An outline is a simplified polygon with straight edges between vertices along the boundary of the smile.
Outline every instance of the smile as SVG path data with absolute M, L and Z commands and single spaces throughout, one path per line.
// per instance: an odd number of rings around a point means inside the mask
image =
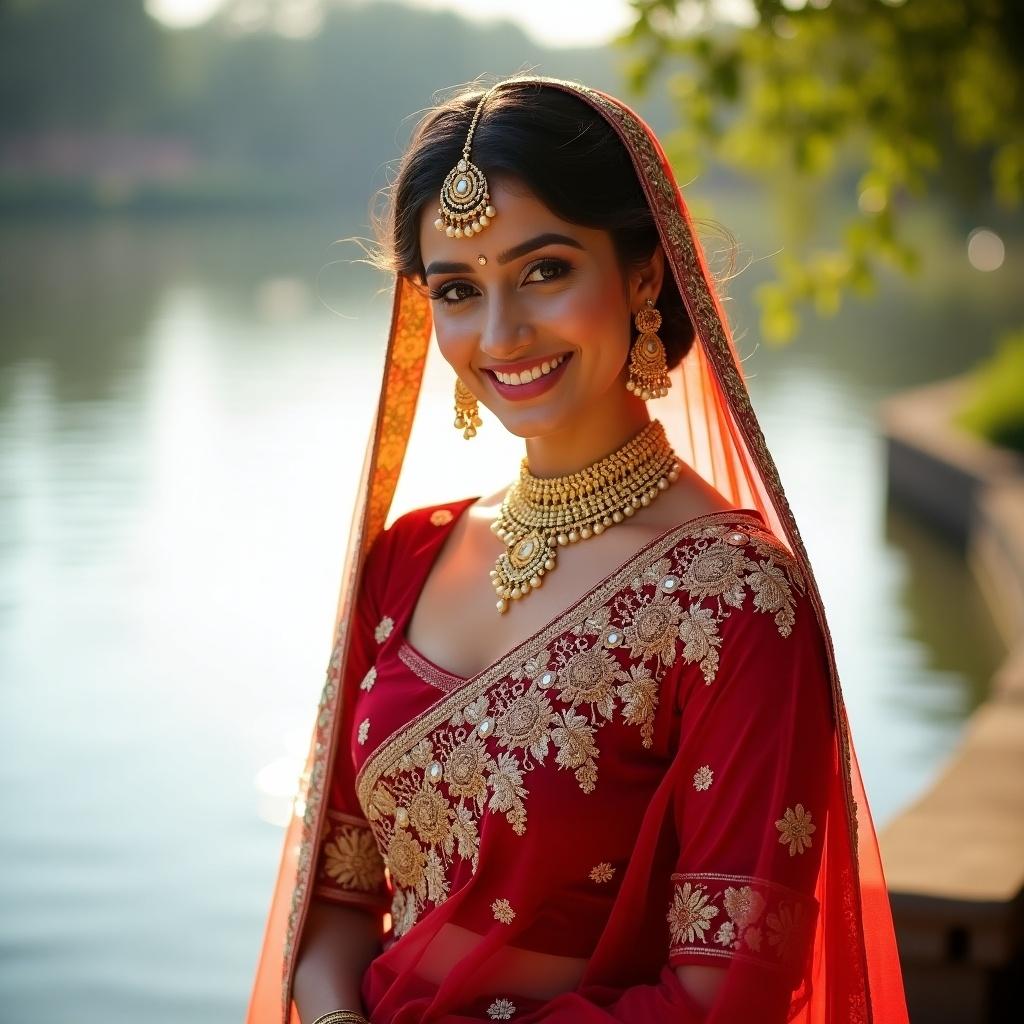
M 565 366 L 571 359 L 573 353 L 564 353 L 553 358 L 544 360 L 515 372 L 510 373 L 491 368 L 486 369 L 496 391 L 505 398 L 514 400 L 531 398 L 548 390 L 563 375 Z
M 501 383 L 511 386 L 519 386 L 530 382 L 550 373 L 555 369 L 568 357 L 564 354 L 550 361 L 546 360 L 532 367 L 517 373 L 504 373 L 494 370 L 490 371 Z

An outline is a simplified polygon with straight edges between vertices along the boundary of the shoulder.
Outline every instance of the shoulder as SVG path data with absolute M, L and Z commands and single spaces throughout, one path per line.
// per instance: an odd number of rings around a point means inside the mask
M 681 572 L 677 587 L 688 592 L 692 601 L 721 596 L 730 606 L 738 608 L 744 603 L 742 591 L 752 595 L 754 608 L 767 611 L 782 594 L 806 593 L 807 584 L 799 563 L 787 547 L 767 526 L 761 517 L 742 510 L 726 510 L 706 515 L 684 524 L 669 534 L 667 548 L 657 560 L 659 567 L 669 562 Z
M 437 539 L 446 534 L 451 526 L 468 507 L 479 499 L 475 497 L 465 497 L 457 500 L 414 508 L 401 514 L 374 539 L 373 547 L 381 553 L 399 548 L 405 549 L 417 547 L 425 541 Z
M 452 501 L 419 507 L 408 511 L 397 517 L 387 529 L 393 536 L 403 535 L 411 533 L 436 531 L 454 522 L 463 511 L 479 499 L 475 496 L 462 498 Z
M 705 683 L 709 685 L 719 677 L 720 669 L 742 651 L 763 650 L 764 643 L 780 649 L 789 646 L 795 632 L 817 631 L 817 622 L 804 574 L 797 559 L 760 519 L 746 514 L 717 514 L 701 522 L 683 526 L 666 551 L 645 568 L 645 575 L 666 597 L 675 594 L 681 619 L 679 630 L 683 664 L 698 664 Z

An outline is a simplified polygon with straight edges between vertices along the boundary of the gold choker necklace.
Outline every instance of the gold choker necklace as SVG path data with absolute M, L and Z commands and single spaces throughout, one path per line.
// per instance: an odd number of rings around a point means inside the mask
M 530 473 L 526 457 L 522 462 L 519 480 L 510 486 L 491 528 L 508 549 L 499 556 L 490 575 L 498 598 L 496 607 L 501 614 L 508 609 L 510 600 L 520 599 L 541 586 L 544 575 L 556 568 L 558 548 L 598 535 L 644 508 L 679 478 L 681 467 L 659 420 L 653 420 L 622 448 L 574 474 L 548 479 L 537 478 Z

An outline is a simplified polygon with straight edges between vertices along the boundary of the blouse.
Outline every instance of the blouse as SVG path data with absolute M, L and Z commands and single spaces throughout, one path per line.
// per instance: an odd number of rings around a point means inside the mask
M 588 959 L 598 954 L 637 849 L 648 844 L 645 902 L 634 899 L 637 962 L 652 965 L 721 964 L 738 957 L 795 979 L 818 915 L 815 883 L 834 742 L 826 653 L 798 566 L 755 509 L 736 509 L 697 517 L 653 539 L 541 630 L 468 680 L 446 671 L 415 650 L 404 635 L 425 579 L 457 519 L 476 498 L 408 512 L 377 538 L 367 556 L 346 676 L 340 750 L 329 785 L 327 820 L 317 859 L 314 897 L 390 917 L 382 942 L 385 953 L 450 900 L 450 921 L 482 937 L 503 928 L 516 949 Z M 650 814 L 658 793 L 669 809 L 661 826 Z

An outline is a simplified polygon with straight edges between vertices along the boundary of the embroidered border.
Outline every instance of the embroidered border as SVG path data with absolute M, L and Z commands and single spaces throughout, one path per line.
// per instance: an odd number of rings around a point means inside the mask
M 398 650 L 398 657 L 410 670 L 422 680 L 432 686 L 446 693 L 451 693 L 466 682 L 465 678 L 445 672 L 426 659 L 403 638 Z
M 314 894 L 335 902 L 386 908 L 390 899 L 385 880 L 384 864 L 368 822 L 364 819 L 328 808 L 326 812 L 327 819 L 322 838 L 322 851 L 314 884 Z
M 771 538 L 758 516 L 734 510 L 726 510 L 702 515 L 671 529 L 641 549 L 603 581 L 537 633 L 517 645 L 500 659 L 428 709 L 413 722 L 393 732 L 363 764 L 356 778 L 356 789 L 360 805 L 365 809 L 370 806 L 370 796 L 379 779 L 408 751 L 456 712 L 470 704 L 496 682 L 525 660 L 527 649 L 543 649 L 556 637 L 568 630 L 574 621 L 582 621 L 617 591 L 627 585 L 639 560 L 654 562 L 685 538 L 698 535 L 710 523 L 744 522 L 751 525 L 749 531 Z
M 817 899 L 775 882 L 753 876 L 708 872 L 672 873 L 673 891 L 666 919 L 670 928 L 669 958 L 693 955 L 717 958 L 739 958 L 764 966 L 789 972 L 798 970 L 807 952 L 818 909 Z

